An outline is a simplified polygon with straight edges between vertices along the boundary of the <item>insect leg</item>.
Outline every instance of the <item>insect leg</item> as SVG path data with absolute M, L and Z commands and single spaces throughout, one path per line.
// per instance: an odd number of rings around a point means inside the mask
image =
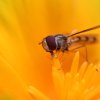
M 85 47 L 84 45 L 85 49 L 85 57 L 87 62 L 89 62 L 88 57 L 88 53 L 86 45 Z
M 55 56 L 53 51 L 50 51 L 51 57 L 54 57 Z
M 85 48 L 85 59 L 88 63 L 89 62 L 88 57 L 88 53 L 87 48 L 84 44 L 82 45 L 81 45 L 71 50 L 67 50 L 71 52 L 81 48 Z M 83 55 L 83 57 L 84 57 L 84 56 Z

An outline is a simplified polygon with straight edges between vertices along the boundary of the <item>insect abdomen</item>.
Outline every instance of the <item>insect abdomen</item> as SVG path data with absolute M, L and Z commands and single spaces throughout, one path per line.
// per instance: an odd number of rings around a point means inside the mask
M 81 42 L 85 42 L 92 43 L 97 41 L 97 38 L 94 36 L 77 36 L 73 38 L 72 37 L 71 42 L 74 43 Z

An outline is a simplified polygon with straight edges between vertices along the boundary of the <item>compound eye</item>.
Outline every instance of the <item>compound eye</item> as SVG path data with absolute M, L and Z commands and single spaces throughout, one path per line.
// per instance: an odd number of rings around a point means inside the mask
M 46 42 L 48 47 L 50 51 L 56 50 L 56 41 L 54 36 L 50 36 L 46 37 Z
M 50 51 L 47 44 L 46 39 L 44 39 L 42 43 L 43 48 L 47 51 L 49 52 Z

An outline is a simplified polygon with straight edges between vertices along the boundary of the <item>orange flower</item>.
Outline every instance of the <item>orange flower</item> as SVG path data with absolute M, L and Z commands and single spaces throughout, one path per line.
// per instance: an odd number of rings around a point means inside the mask
M 80 1 L 78 0 L 75 1 L 69 0 L 64 1 L 62 0 L 55 1 L 57 0 L 1 0 L 0 3 L 0 94 L 4 96 L 8 95 L 17 100 L 31 100 L 35 98 L 38 100 L 68 99 L 71 100 L 75 97 L 76 99 L 79 93 L 80 95 L 79 99 L 93 99 L 99 97 L 98 91 L 99 87 L 99 83 L 98 76 L 99 72 L 95 71 L 95 65 L 89 65 L 85 74 L 84 71 L 84 67 L 86 67 L 85 62 L 82 68 L 79 63 L 80 68 L 78 72 L 77 69 L 78 60 L 76 60 L 75 67 L 73 64 L 70 72 L 69 70 L 72 63 L 72 60 L 74 56 L 74 53 L 64 54 L 62 65 L 64 72 L 61 70 L 57 70 L 61 65 L 59 64 L 59 60 L 54 58 L 52 68 L 51 65 L 52 60 L 48 57 L 48 53 L 43 50 L 38 44 L 44 37 L 50 34 L 59 33 L 68 33 L 75 29 L 81 30 L 100 24 L 99 1 L 97 0 L 93 0 L 89 1 L 85 0 Z M 89 61 L 94 62 L 99 59 L 100 49 L 100 44 L 95 44 L 88 47 L 88 57 Z M 93 81 L 96 77 L 96 83 L 90 82 L 93 84 L 86 84 L 89 80 L 90 76 L 87 77 L 87 72 L 89 75 L 93 75 Z M 80 59 L 81 57 L 80 63 L 83 63 L 84 59 L 83 55 L 85 50 L 80 50 Z M 88 90 L 87 92 L 87 85 L 92 86 L 94 84 L 92 89 L 96 91 Z M 77 52 L 74 59 L 78 59 L 79 54 Z M 91 32 L 95 33 L 99 33 L 99 29 Z M 67 90 L 67 88 L 71 88 L 71 91 Z M 99 71 L 99 65 L 96 65 L 98 69 Z M 64 75 L 64 74 L 65 71 L 69 72 Z M 65 90 L 63 87 L 65 81 Z M 70 76 L 74 74 L 74 78 Z M 66 83 L 67 79 L 70 82 Z M 85 76 L 86 81 L 85 83 L 84 80 Z M 79 89 L 83 90 L 81 93 Z M 90 66 L 94 66 L 91 69 Z M 80 78 L 80 75 L 84 76 Z M 72 80 L 73 84 L 70 84 Z M 88 94 L 86 98 L 85 97 L 86 94 Z M 79 71 L 79 75 L 77 75 L 78 73 Z M 81 86 L 84 85 L 84 87 Z

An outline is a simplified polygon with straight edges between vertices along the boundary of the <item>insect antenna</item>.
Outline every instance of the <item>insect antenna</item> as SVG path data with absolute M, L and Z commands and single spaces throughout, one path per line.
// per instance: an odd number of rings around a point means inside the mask
M 86 29 L 75 33 L 68 36 L 66 37 L 70 37 L 84 32 L 90 31 L 95 29 L 100 28 L 100 25 L 96 25 L 98 26 L 95 26 L 91 28 Z

